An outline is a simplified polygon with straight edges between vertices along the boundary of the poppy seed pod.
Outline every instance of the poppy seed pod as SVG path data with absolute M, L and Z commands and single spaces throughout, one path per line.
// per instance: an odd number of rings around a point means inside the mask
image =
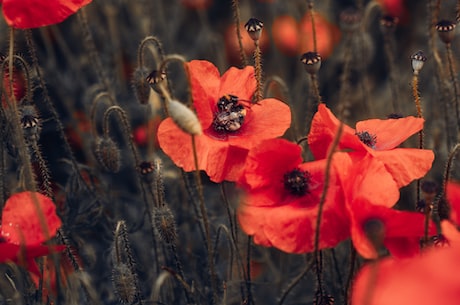
M 202 129 L 201 124 L 196 115 L 192 110 L 183 104 L 176 100 L 169 100 L 167 103 L 167 107 L 171 118 L 176 124 L 177 126 L 185 132 L 191 135 L 202 135 Z
M 321 56 L 316 52 L 307 52 L 302 55 L 300 59 L 303 64 L 304 64 L 305 71 L 310 74 L 316 74 L 319 70 L 321 66 Z
M 422 68 L 427 59 L 423 52 L 421 51 L 419 51 L 417 52 L 411 56 L 411 61 L 413 70 L 415 75 L 419 75 L 418 74 Z
M 109 171 L 107 172 L 115 173 L 119 171 L 120 167 L 121 160 L 120 151 L 116 143 L 112 139 L 108 137 L 102 138 L 97 138 L 94 147 L 94 151 L 95 157 L 98 162 L 104 170 Z
M 20 120 L 21 125 L 23 130 L 26 141 L 30 142 L 34 142 L 38 141 L 41 129 L 40 122 L 36 109 L 33 105 L 26 105 L 22 107 L 21 106 L 20 111 L 21 115 Z
M 446 44 L 447 44 L 451 43 L 455 35 L 455 29 L 456 25 L 454 22 L 446 20 L 441 20 L 435 26 L 441 40 Z
M 264 26 L 263 22 L 255 18 L 250 18 L 246 24 L 245 23 L 245 28 L 252 40 L 256 42 L 257 40 L 258 42 L 262 34 L 263 26 Z

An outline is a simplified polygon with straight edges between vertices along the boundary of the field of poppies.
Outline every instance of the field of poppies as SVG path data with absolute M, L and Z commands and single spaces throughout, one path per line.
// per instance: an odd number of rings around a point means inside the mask
M 327 305 L 458 305 L 460 301 L 460 179 L 456 158 L 460 145 L 460 88 L 458 78 L 460 46 L 455 27 L 460 20 L 460 1 L 373 0 L 369 1 L 195 0 L 156 1 L 138 0 L 0 0 L 1 66 L 0 136 L 2 140 L 0 166 L 0 304 L 86 304 Z

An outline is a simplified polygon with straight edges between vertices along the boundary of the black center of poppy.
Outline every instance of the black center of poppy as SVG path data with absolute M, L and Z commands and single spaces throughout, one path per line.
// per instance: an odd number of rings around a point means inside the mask
M 240 104 L 237 96 L 231 95 L 224 95 L 219 99 L 217 103 L 217 107 L 218 111 L 214 114 L 213 125 L 214 130 L 220 133 L 235 132 L 241 128 L 244 121 L 246 115 L 246 111 L 244 107 Z
M 376 136 L 366 131 L 362 132 L 357 132 L 356 134 L 360 140 L 362 142 L 366 145 L 374 149 L 376 144 Z
M 285 189 L 289 191 L 291 194 L 295 195 L 300 196 L 304 195 L 309 192 L 310 175 L 307 171 L 303 171 L 297 167 L 296 169 L 284 174 L 283 180 Z

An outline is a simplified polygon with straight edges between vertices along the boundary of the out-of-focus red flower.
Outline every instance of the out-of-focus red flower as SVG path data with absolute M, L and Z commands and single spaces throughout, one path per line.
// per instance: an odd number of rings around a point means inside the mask
M 316 34 L 317 51 L 321 56 L 323 58 L 327 58 L 332 52 L 334 48 L 340 41 L 341 33 L 338 27 L 330 22 L 319 13 L 315 13 L 314 17 Z M 313 34 L 311 16 L 309 12 L 306 12 L 299 24 L 300 33 L 299 38 L 300 38 L 299 45 L 299 55 L 307 52 L 314 51 Z
M 244 172 L 239 184 L 246 193 L 241 202 L 238 211 L 238 219 L 243 230 L 249 235 L 253 235 L 255 243 L 265 246 L 273 246 L 286 252 L 295 253 L 303 253 L 313 251 L 314 247 L 315 229 L 319 203 L 324 185 L 326 160 L 302 163 L 301 147 L 282 139 L 271 139 L 263 142 L 249 152 Z M 343 164 L 348 164 L 348 160 L 341 160 L 348 155 L 339 153 L 334 155 L 333 165 L 329 178 L 329 186 L 324 207 L 320 230 L 319 249 L 333 247 L 349 236 L 349 223 L 343 203 L 344 199 L 337 172 Z
M 17 102 L 21 100 L 25 95 L 25 86 L 26 86 L 24 77 L 22 73 L 16 69 L 15 69 L 13 73 L 13 91 L 14 97 Z M 10 103 L 14 102 L 12 100 L 10 84 L 9 74 L 6 70 L 4 73 L 3 80 L 3 87 L 5 91 L 4 94 L 7 95 L 10 100 Z M 2 97 L 2 103 L 5 108 L 7 105 L 7 100 L 3 94 Z M 6 68 L 9 65 L 5 65 Z
M 199 168 L 207 173 L 212 181 L 219 182 L 224 180 L 235 181 L 241 175 L 247 154 L 249 149 L 266 139 L 282 136 L 291 123 L 291 114 L 288 106 L 280 101 L 272 98 L 262 100 L 255 104 L 250 104 L 256 85 L 253 67 L 247 67 L 243 69 L 231 68 L 221 77 L 219 71 L 211 62 L 195 60 L 187 63 L 191 85 L 193 104 L 203 129 L 203 134 L 195 137 Z M 158 140 L 161 148 L 174 162 L 178 166 L 187 171 L 195 170 L 191 140 L 191 136 L 183 131 L 173 122 L 171 118 L 167 118 L 160 125 L 158 131 Z
M 378 1 L 382 6 L 383 11 L 387 14 L 392 16 L 397 17 L 403 22 L 407 19 L 408 11 L 405 5 L 404 0 L 378 0 Z
M 56 207 L 50 198 L 39 193 L 24 192 L 14 194 L 6 200 L 2 215 L 2 221 L 1 234 L 4 239 L 8 242 L 18 245 L 24 244 L 29 245 L 34 245 L 41 244 L 49 238 L 55 235 L 58 229 L 61 225 L 61 221 L 56 214 Z M 44 223 L 47 227 L 45 232 L 41 222 L 37 206 L 34 202 L 35 199 L 42 214 Z
M 272 25 L 272 32 L 273 40 L 275 45 L 280 51 L 289 56 L 294 56 L 298 54 L 299 42 L 299 38 L 300 34 L 299 31 L 299 27 L 296 19 L 289 15 L 282 15 L 275 18 Z
M 133 139 L 136 144 L 142 147 L 147 145 L 150 138 L 151 139 L 157 132 L 158 127 L 162 119 L 158 116 L 151 118 L 146 124 L 141 125 L 137 127 L 133 130 Z M 158 146 L 158 144 L 155 139 L 154 147 Z
M 456 243 L 450 247 L 430 249 L 421 255 L 408 259 L 402 259 L 388 258 L 365 266 L 359 273 L 354 282 L 352 296 L 352 305 L 406 305 L 410 304 L 425 305 L 441 304 L 446 305 L 458 305 L 460 298 L 460 266 L 459 262 L 460 252 L 460 244 Z
M 228 26 L 224 33 L 225 47 L 226 52 L 228 61 L 232 64 L 237 65 L 241 64 L 241 61 L 239 48 L 239 44 L 236 32 L 236 26 L 233 24 Z M 247 56 L 251 57 L 255 49 L 255 45 L 253 40 L 251 39 L 244 26 L 244 23 L 240 23 L 240 30 L 242 38 L 242 43 L 244 52 Z M 260 38 L 259 43 L 260 48 L 262 52 L 267 52 L 269 45 L 269 37 L 266 30 L 264 29 Z
M 434 159 L 434 153 L 430 150 L 405 148 L 397 148 L 398 145 L 423 128 L 424 119 L 411 117 L 381 120 L 379 119 L 371 119 L 357 122 L 355 129 L 345 125 L 343 129 L 343 133 L 339 143 L 339 149 L 350 151 L 351 154 L 364 152 L 371 155 L 376 159 L 382 162 L 387 170 L 393 177 L 399 187 L 405 186 L 415 179 L 423 177 L 431 167 Z M 318 111 L 314 116 L 308 138 L 309 146 L 314 156 L 318 159 L 325 158 L 330 145 L 338 129 L 340 122 L 324 104 L 318 105 Z
M 93 0 L 23 0 L 19 1 L 15 0 L 3 0 L 1 3 L 4 17 L 8 25 L 15 28 L 24 29 L 36 28 L 59 23 L 78 11 L 78 10 L 89 3 Z
M 181 0 L 182 5 L 190 9 L 205 10 L 209 8 L 212 5 L 213 1 L 211 0 Z
M 38 275 L 40 273 L 33 258 L 64 250 L 62 246 L 50 246 L 42 245 L 46 240 L 54 236 L 61 225 L 61 221 L 55 213 L 55 206 L 51 199 L 39 193 L 26 192 L 22 192 L 11 195 L 6 202 L 3 210 L 2 217 L 1 237 L 6 242 L 0 242 L 0 262 L 12 261 L 16 263 L 24 266 L 30 271 Z M 47 233 L 44 232 L 36 204 L 32 201 L 36 199 L 43 218 Z
M 455 224 L 460 226 L 460 184 L 452 182 L 449 181 L 446 186 L 446 193 L 447 199 L 450 205 L 450 218 Z

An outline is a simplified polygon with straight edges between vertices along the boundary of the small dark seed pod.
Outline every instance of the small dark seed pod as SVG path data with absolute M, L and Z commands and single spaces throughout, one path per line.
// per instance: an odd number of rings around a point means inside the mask
M 249 35 L 253 41 L 259 41 L 260 38 L 262 34 L 263 26 L 264 26 L 263 22 L 255 18 L 250 18 L 245 25 L 245 28 Z
M 451 43 L 453 39 L 455 36 L 455 31 L 456 23 L 446 20 L 441 20 L 435 26 L 440 38 L 443 42 L 447 44 Z
M 151 89 L 150 85 L 147 79 L 146 79 L 149 74 L 148 70 L 144 67 L 140 68 L 138 68 L 134 71 L 132 81 L 132 86 L 134 90 L 135 95 L 140 104 L 148 104 L 150 95 Z
M 423 67 L 424 63 L 426 62 L 427 58 L 424 54 L 423 51 L 417 51 L 416 53 L 411 56 L 411 62 L 413 70 L 415 75 L 419 75 L 418 74 Z
M 161 95 L 163 94 L 159 88 L 159 84 L 164 81 L 166 80 L 166 75 L 165 71 L 153 70 L 146 78 L 146 80 L 152 89 L 157 93 Z
M 136 288 L 135 284 L 137 281 L 136 276 L 133 272 L 128 266 L 127 264 L 121 263 L 116 263 L 112 271 L 112 280 L 115 290 L 116 294 L 119 298 L 122 303 L 127 304 L 133 304 L 136 298 Z
M 339 20 L 340 18 L 340 23 L 339 23 L 341 27 L 344 31 L 351 32 L 358 30 L 361 24 L 362 19 L 362 15 L 360 11 L 358 9 L 351 7 L 349 7 L 340 13 Z
M 305 69 L 307 73 L 312 74 L 316 74 L 319 70 L 321 66 L 321 56 L 316 52 L 307 52 L 302 55 L 300 59 L 303 64 Z
M 153 223 L 155 227 L 158 232 L 161 239 L 167 244 L 175 244 L 177 239 L 177 235 L 175 221 L 174 216 L 172 212 L 167 205 L 158 208 L 154 208 L 153 213 Z
M 394 31 L 399 21 L 400 20 L 396 17 L 395 17 L 388 15 L 384 15 L 380 20 L 380 24 L 382 32 L 387 33 L 395 32 Z
M 107 137 L 97 139 L 94 148 L 94 153 L 96 159 L 103 169 L 109 172 L 114 173 L 118 172 L 120 168 L 121 158 L 120 151 L 116 143 L 112 139 Z
M 21 107 L 20 111 L 21 115 L 20 121 L 24 134 L 24 136 L 27 142 L 34 142 L 38 141 L 40 132 L 41 130 L 41 126 L 37 111 L 33 105 L 26 105 Z
M 151 184 L 154 180 L 154 175 L 155 165 L 153 162 L 149 161 L 143 161 L 138 165 L 137 169 L 141 176 L 143 181 L 148 184 Z

